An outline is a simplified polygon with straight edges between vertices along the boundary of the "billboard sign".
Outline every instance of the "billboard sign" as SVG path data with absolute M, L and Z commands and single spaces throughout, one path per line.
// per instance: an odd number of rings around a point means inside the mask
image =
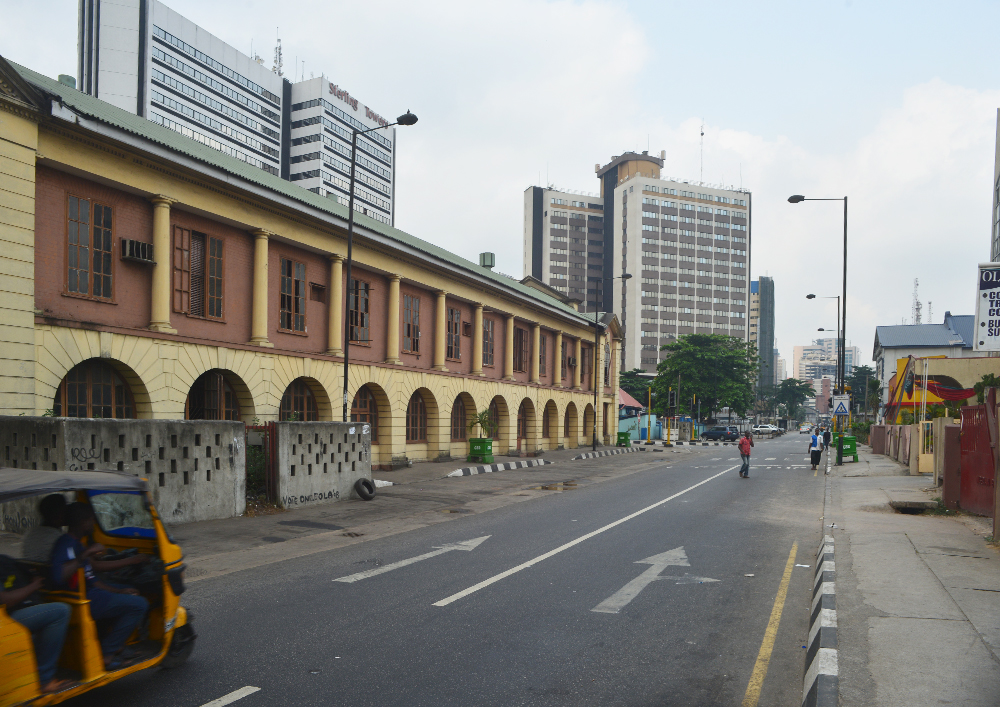
M 1000 263 L 984 263 L 979 265 L 978 274 L 976 317 L 973 347 L 974 351 L 1000 351 Z

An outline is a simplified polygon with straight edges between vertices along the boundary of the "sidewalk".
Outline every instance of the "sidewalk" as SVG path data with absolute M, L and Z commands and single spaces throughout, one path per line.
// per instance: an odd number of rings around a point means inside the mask
M 845 705 L 916 706 L 950 704 L 996 707 L 1000 702 L 1000 553 L 984 539 L 991 533 L 990 520 L 973 516 L 950 516 L 896 512 L 890 504 L 912 511 L 941 494 L 928 476 L 908 476 L 908 468 L 859 445 L 859 461 L 833 468 L 829 483 L 832 492 L 824 521 L 825 531 L 836 539 L 837 603 L 840 703 Z

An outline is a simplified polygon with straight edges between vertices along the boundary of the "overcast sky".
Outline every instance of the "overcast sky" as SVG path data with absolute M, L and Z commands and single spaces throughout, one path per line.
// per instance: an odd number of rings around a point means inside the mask
M 752 276 L 769 275 L 775 279 L 777 345 L 791 368 L 792 347 L 817 337 L 816 327 L 835 328 L 835 300 L 806 301 L 805 294 L 836 295 L 841 289 L 842 205 L 836 202 L 787 204 L 788 194 L 850 198 L 847 338 L 870 360 L 876 325 L 909 322 L 914 278 L 920 278 L 920 298 L 938 323 L 946 312 L 972 314 L 977 263 L 989 258 L 991 195 L 999 88 L 995 28 L 1000 25 L 1000 2 L 561 2 L 445 0 L 357 2 L 171 0 L 166 4 L 249 55 L 251 46 L 270 63 L 277 32 L 284 43 L 285 75 L 324 73 L 383 116 L 411 110 L 421 118 L 415 127 L 398 129 L 396 226 L 474 260 L 481 250 L 496 251 L 499 271 L 522 276 L 523 190 L 546 181 L 559 187 L 598 191 L 593 167 L 628 149 L 666 150 L 665 176 L 699 180 L 699 127 L 704 120 L 704 180 L 751 189 L 754 204 Z M 76 0 L 1 1 L 0 54 L 50 76 L 76 73 Z

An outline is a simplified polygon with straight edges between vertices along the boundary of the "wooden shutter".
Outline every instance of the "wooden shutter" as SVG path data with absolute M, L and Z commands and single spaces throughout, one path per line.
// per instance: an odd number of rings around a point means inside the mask
M 204 316 L 205 306 L 206 236 L 200 233 L 192 233 L 190 237 L 189 280 L 189 312 L 196 316 Z
M 190 288 L 191 266 L 190 260 L 191 234 L 190 230 L 175 227 L 174 236 L 173 263 L 173 311 L 180 313 L 190 313 Z

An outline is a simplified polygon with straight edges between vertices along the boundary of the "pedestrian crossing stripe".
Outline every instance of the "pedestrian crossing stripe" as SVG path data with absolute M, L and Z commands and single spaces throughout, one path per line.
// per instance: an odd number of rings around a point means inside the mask
M 839 402 L 836 407 L 834 411 L 834 415 L 848 415 L 849 413 L 846 406 L 843 402 Z

